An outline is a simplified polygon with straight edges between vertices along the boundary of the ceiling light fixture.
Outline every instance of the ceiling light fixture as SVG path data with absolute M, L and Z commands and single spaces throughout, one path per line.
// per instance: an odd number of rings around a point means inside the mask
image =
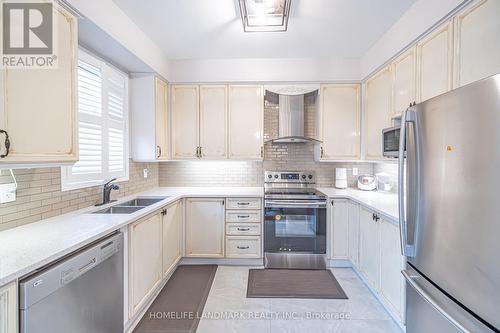
M 286 31 L 287 29 L 291 0 L 239 0 L 241 14 L 244 30 L 246 32 L 269 32 Z

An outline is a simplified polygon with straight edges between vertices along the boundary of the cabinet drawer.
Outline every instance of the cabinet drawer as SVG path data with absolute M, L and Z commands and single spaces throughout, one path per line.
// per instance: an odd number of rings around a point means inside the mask
M 241 236 L 248 235 L 257 236 L 261 234 L 261 227 L 260 223 L 228 223 L 230 224 L 226 224 L 226 235 L 243 235 Z
M 261 212 L 260 210 L 248 211 L 244 211 L 240 210 L 238 211 L 226 211 L 226 222 L 230 222 L 228 223 L 234 222 L 238 223 L 245 222 L 252 222 L 256 223 L 261 221 Z
M 228 198 L 227 201 L 227 209 L 260 209 L 261 207 L 261 199 L 259 198 Z
M 260 243 L 260 237 L 256 236 L 230 236 L 226 238 L 226 257 L 231 258 L 261 258 Z

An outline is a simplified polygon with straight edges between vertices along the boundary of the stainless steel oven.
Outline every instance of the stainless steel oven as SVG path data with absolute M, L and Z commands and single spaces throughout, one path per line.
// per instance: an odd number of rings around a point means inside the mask
M 390 127 L 392 128 L 387 128 L 382 131 L 383 154 L 384 157 L 398 158 L 399 151 L 400 131 L 400 127 Z
M 297 268 L 320 269 L 325 268 L 327 215 L 326 208 L 326 197 L 312 187 L 315 183 L 313 172 L 266 172 L 264 232 L 264 255 L 266 268 Z

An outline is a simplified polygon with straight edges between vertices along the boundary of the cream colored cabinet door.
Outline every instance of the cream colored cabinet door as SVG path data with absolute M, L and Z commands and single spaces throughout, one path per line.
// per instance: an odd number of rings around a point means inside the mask
M 263 94 L 263 88 L 259 85 L 229 85 L 229 159 L 252 160 L 259 160 L 263 158 L 263 109 L 264 105 Z
M 17 324 L 18 323 L 17 316 L 18 311 L 17 296 L 17 284 L 14 282 L 7 285 L 0 287 L 0 333 L 18 333 Z
M 391 126 L 391 111 L 392 79 L 391 68 L 388 66 L 383 69 L 367 80 L 365 84 L 365 93 L 364 130 L 365 159 L 370 160 L 379 160 L 383 159 L 382 152 L 382 130 Z
M 191 257 L 210 257 L 215 258 L 220 257 L 224 257 L 224 199 L 213 199 L 194 198 L 186 200 L 186 219 L 185 223 L 186 243 L 186 256 Z
M 372 212 L 362 207 L 360 209 L 360 269 L 362 274 L 374 290 L 379 291 L 380 289 L 380 265 L 381 257 L 380 230 L 379 223 L 373 219 L 373 212 Z
M 359 234 L 360 230 L 359 223 L 360 219 L 359 214 L 360 214 L 359 209 L 359 204 L 350 201 L 348 207 L 348 250 L 349 258 L 354 267 L 359 268 Z
M 155 76 L 155 93 L 156 135 L 156 152 L 157 160 L 169 160 L 169 134 L 168 130 L 169 126 L 168 121 L 168 87 L 167 83 L 160 79 Z
M 348 227 L 348 200 L 332 200 L 331 205 L 332 209 L 331 210 L 332 221 L 331 222 L 331 230 L 332 234 L 330 239 L 332 240 L 332 259 L 348 259 L 348 253 L 349 245 L 348 241 L 349 236 Z
M 162 223 L 161 214 L 157 213 L 149 216 L 134 223 L 129 227 L 129 316 L 131 316 L 145 303 L 152 292 L 162 279 Z
M 322 85 L 320 94 L 321 104 L 320 136 L 322 141 L 320 159 L 323 160 L 352 160 L 360 158 L 360 85 L 356 84 L 334 84 L 330 85 Z
M 474 2 L 455 17 L 455 87 L 459 87 L 484 78 L 500 73 L 500 45 L 499 41 L 500 29 L 500 21 L 499 17 L 500 9 L 500 1 L 496 0 L 479 0 Z
M 411 103 L 415 102 L 416 78 L 416 49 L 413 47 L 398 58 L 392 63 L 393 81 L 393 98 L 392 117 L 396 117 L 401 116 L 401 113 L 408 108 Z
M 405 286 L 404 279 L 401 272 L 404 268 L 404 259 L 401 253 L 399 230 L 397 226 L 383 220 L 379 220 L 380 227 L 381 247 L 381 288 L 380 292 L 382 296 L 389 304 L 398 315 L 400 319 L 404 318 L 403 312 L 404 310 L 404 302 Z
M 417 94 L 416 98 L 417 102 L 421 102 L 451 90 L 452 85 L 453 57 L 453 29 L 452 20 L 441 26 L 417 43 Z
M 200 88 L 200 125 L 199 129 L 200 141 L 200 148 L 201 158 L 206 159 L 225 159 L 227 155 L 227 86 L 223 85 L 202 85 Z
M 163 225 L 162 227 L 163 241 L 163 272 L 164 276 L 168 275 L 172 270 L 182 255 L 182 249 L 183 205 L 181 200 L 166 208 L 162 221 Z
M 57 39 L 55 43 L 57 52 L 56 67 L 49 69 L 6 69 L 0 70 L 1 91 L 0 95 L 0 129 L 7 131 L 10 138 L 10 154 L 5 158 L 1 159 L 0 163 L 31 163 L 72 162 L 78 160 L 77 119 L 77 89 L 76 85 L 78 45 L 77 30 L 77 21 L 75 17 L 53 1 L 53 18 L 56 22 L 57 31 L 54 35 Z M 2 133 L 0 137 L 0 153 L 5 154 L 5 137 Z
M 198 133 L 199 94 L 199 86 L 175 85 L 172 88 L 172 155 L 173 159 L 193 159 L 197 158 L 198 144 L 199 140 Z

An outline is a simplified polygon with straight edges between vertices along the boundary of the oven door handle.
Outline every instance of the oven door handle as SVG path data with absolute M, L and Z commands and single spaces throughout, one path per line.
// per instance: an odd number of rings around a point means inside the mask
M 326 208 L 326 201 L 317 202 L 315 201 L 297 202 L 299 201 L 265 201 L 265 208 Z

